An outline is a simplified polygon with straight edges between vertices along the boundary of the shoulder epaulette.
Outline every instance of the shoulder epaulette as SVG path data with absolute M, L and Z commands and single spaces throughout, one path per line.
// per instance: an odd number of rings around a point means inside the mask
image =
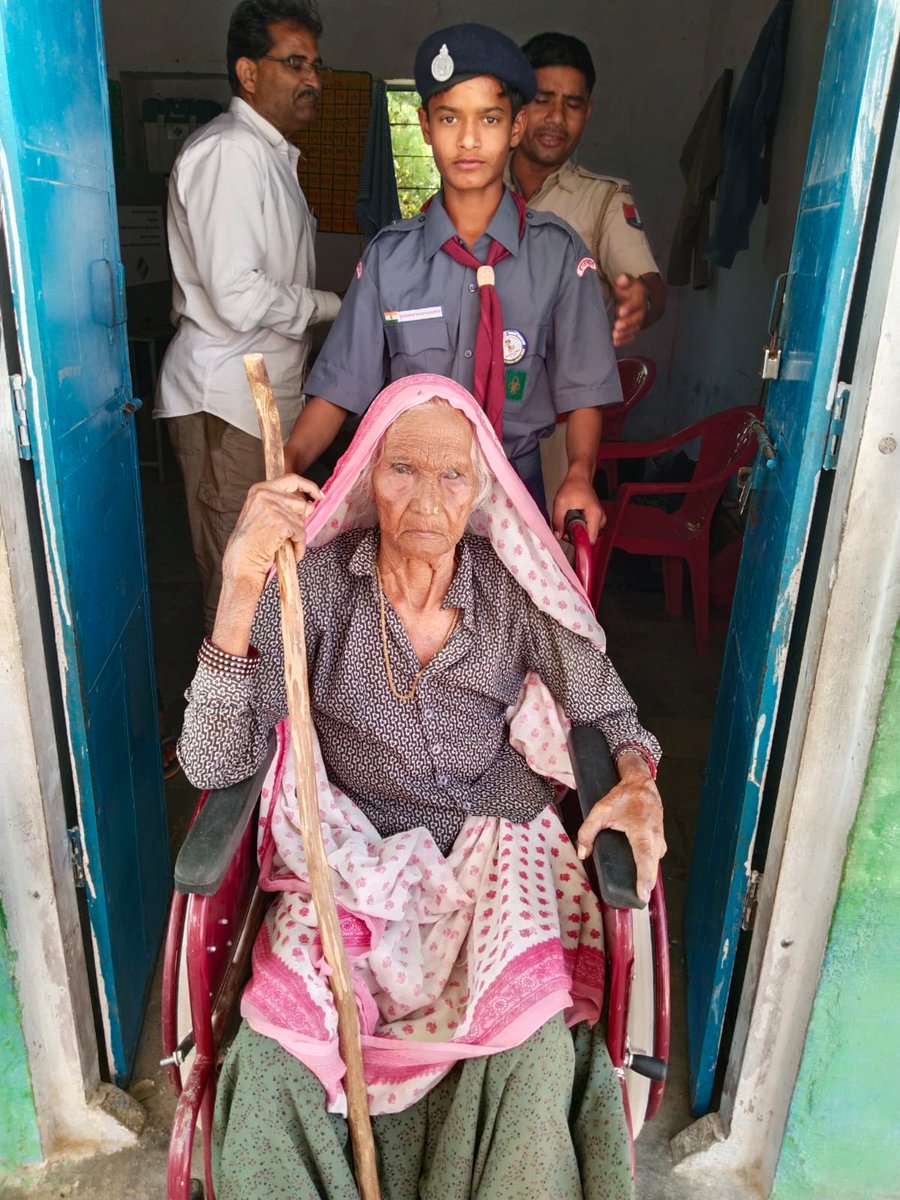
M 607 175 L 591 171 L 578 164 L 574 164 L 572 169 L 580 177 L 608 184 L 614 185 L 618 191 L 632 192 L 632 185 L 630 181 L 626 179 Z
M 389 234 L 404 233 L 416 229 L 421 229 L 424 224 L 424 214 L 420 213 L 408 218 L 403 218 L 393 222 L 383 227 L 373 236 L 372 241 L 373 242 L 385 235 Z
M 536 210 L 528 208 L 526 212 L 526 223 L 533 226 L 551 226 L 556 228 L 571 240 L 579 243 L 580 237 L 576 232 L 565 220 L 549 210 Z

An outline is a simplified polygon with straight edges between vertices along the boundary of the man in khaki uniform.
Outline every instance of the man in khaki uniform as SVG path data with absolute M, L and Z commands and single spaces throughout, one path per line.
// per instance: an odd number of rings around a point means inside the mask
M 608 307 L 614 310 L 613 343 L 622 348 L 663 315 L 666 299 L 665 285 L 649 245 L 628 181 L 594 173 L 571 162 L 593 108 L 591 98 L 596 75 L 590 52 L 581 40 L 561 33 L 543 33 L 529 40 L 522 48 L 535 71 L 538 87 L 534 101 L 526 107 L 527 123 L 521 141 L 509 159 L 506 183 L 522 194 L 531 209 L 552 212 L 566 220 L 584 240 L 596 262 L 597 271 Z M 552 495 L 565 469 L 564 430 L 541 442 L 545 486 Z

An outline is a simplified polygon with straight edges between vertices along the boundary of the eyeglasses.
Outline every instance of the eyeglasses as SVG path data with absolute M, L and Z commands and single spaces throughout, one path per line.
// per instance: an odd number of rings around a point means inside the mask
M 331 69 L 320 61 L 312 61 L 300 55 L 290 55 L 281 57 L 270 55 L 264 55 L 260 57 L 285 65 L 292 71 L 299 75 L 311 78 L 321 78 L 329 74 Z

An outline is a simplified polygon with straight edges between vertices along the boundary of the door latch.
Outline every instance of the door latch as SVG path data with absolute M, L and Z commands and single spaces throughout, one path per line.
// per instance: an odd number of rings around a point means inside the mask
M 756 437 L 765 467 L 770 470 L 775 468 L 777 460 L 776 450 L 766 429 L 762 422 L 755 418 L 750 422 L 749 429 Z
M 768 322 L 769 342 L 763 352 L 763 360 L 759 376 L 764 380 L 775 380 L 779 378 L 782 355 L 782 351 L 778 343 L 779 331 L 788 277 L 786 272 L 777 277 L 774 285 Z
M 769 344 L 764 349 L 760 375 L 763 380 L 775 380 L 779 377 L 782 354 L 781 349 L 776 345 L 777 335 L 773 334 Z

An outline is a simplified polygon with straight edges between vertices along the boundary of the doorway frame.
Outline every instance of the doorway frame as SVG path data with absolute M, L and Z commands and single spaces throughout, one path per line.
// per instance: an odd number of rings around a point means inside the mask
M 799 1060 L 840 878 L 848 832 L 856 812 L 870 750 L 900 598 L 887 586 L 896 570 L 898 537 L 889 539 L 893 554 L 886 556 L 884 544 L 869 545 L 868 531 L 887 526 L 882 511 L 873 512 L 871 479 L 894 468 L 894 459 L 876 449 L 884 428 L 899 436 L 895 419 L 900 363 L 889 361 L 881 331 L 900 315 L 900 261 L 896 235 L 900 222 L 900 199 L 896 185 L 886 197 L 864 319 L 854 390 L 834 492 L 777 801 L 775 823 L 720 1113 L 704 1120 L 711 1128 L 705 1173 L 712 1164 L 722 1181 L 741 1165 L 763 1186 L 774 1174 Z M 14 596 L 23 653 L 21 670 L 31 706 L 31 757 L 17 758 L 16 771 L 27 770 L 29 791 L 42 806 L 27 839 L 39 873 L 4 875 L 16 904 L 4 897 L 11 928 L 18 925 L 19 981 L 40 1117 L 44 1083 L 64 1065 L 71 1096 L 87 1109 L 86 1096 L 97 1082 L 96 1049 L 83 1027 L 86 970 L 83 953 L 65 942 L 75 894 L 60 837 L 66 833 L 54 773 L 59 771 L 41 725 L 47 665 L 22 572 Z M 54 897 L 63 914 L 40 911 L 40 927 L 58 937 L 66 987 L 55 971 L 53 981 L 65 995 L 66 1027 L 40 1046 L 41 1068 L 36 1068 L 37 1023 L 43 1019 L 38 998 L 51 973 L 39 961 L 39 946 L 21 935 L 37 918 L 25 911 L 26 886 L 38 890 L 37 877 L 48 909 Z M 2 379 L 0 501 L 15 520 L 22 497 L 11 484 L 11 409 L 6 378 Z M 837 794 L 826 836 L 820 821 L 823 782 Z M 890 207 L 895 232 L 887 263 L 881 244 Z M 826 760 L 843 749 L 843 771 L 839 786 Z M 28 553 L 18 543 L 9 549 L 26 556 L 15 569 L 25 571 Z M 851 716 L 846 698 L 861 683 Z M 815 855 L 808 846 L 811 827 L 818 832 Z M 865 649 L 865 679 L 854 669 Z M 761 1102 L 766 1110 L 765 1122 L 758 1120 Z M 897 146 L 890 173 L 896 177 Z
M 0 777 L 16 784 L 0 790 L 0 815 L 4 829 L 14 835 L 0 838 L 0 887 L 10 946 L 15 956 L 15 977 L 43 1160 L 62 1152 L 114 1151 L 134 1143 L 136 1135 L 102 1107 L 110 1095 L 122 1101 L 120 1090 L 102 1081 L 87 958 L 67 835 L 65 784 L 52 712 L 51 681 L 58 672 L 58 663 L 50 657 L 37 596 L 34 559 L 45 551 L 30 538 L 22 464 L 18 454 L 10 376 L 11 355 L 0 326 L 0 629 L 3 633 L 4 659 L 0 690 L 4 719 L 0 744 Z M 5 174 L 0 184 L 0 253 L 7 254 L 13 276 L 22 269 Z M 27 345 L 27 330 L 19 330 L 20 342 Z
M 900 327 L 900 123 L 895 130 L 866 296 L 851 391 L 802 653 L 798 688 L 791 713 L 784 759 L 779 776 L 772 833 L 758 895 L 758 908 L 724 1081 L 721 1108 L 695 1122 L 671 1141 L 677 1170 L 727 1182 L 743 1179 L 747 1197 L 768 1197 L 773 1184 L 852 829 L 867 772 L 895 630 L 900 616 L 900 448 L 900 348 L 892 344 L 891 331 Z

